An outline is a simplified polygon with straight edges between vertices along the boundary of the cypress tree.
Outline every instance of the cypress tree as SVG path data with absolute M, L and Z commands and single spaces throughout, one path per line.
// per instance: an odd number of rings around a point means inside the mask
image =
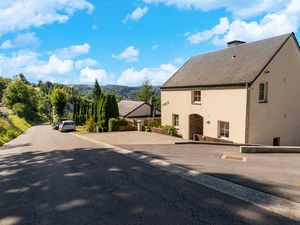
M 101 89 L 97 79 L 95 79 L 95 82 L 93 90 L 93 100 L 95 101 L 99 101 L 101 94 Z

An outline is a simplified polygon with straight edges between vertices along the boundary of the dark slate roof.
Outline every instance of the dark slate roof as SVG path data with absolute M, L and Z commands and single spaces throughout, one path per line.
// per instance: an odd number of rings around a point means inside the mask
M 242 44 L 217 51 L 193 57 L 174 74 L 162 87 L 162 89 L 166 88 L 183 87 L 211 86 L 240 85 L 253 82 L 264 68 L 290 37 L 294 35 L 292 32 L 288 34 L 282 35 L 271 38 L 250 43 Z
M 143 105 L 145 103 L 142 101 L 136 101 L 126 100 L 121 100 L 118 104 L 120 117 L 121 116 L 125 117 L 126 116 L 131 112 Z

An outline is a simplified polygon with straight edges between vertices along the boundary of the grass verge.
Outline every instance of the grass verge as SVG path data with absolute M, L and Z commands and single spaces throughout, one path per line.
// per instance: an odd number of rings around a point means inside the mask
M 4 116 L 0 116 L 0 146 L 1 146 L 6 143 L 15 138 L 23 133 L 29 128 L 32 126 L 26 121 L 26 120 L 15 115 L 10 115 L 6 117 Z

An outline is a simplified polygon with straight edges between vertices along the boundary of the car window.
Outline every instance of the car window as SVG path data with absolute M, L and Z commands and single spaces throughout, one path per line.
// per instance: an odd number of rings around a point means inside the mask
M 64 125 L 73 125 L 73 122 L 65 122 Z

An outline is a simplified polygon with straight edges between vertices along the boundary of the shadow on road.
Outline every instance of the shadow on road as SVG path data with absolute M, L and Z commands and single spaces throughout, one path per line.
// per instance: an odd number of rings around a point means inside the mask
M 190 182 L 174 175 L 169 174 L 118 154 L 108 149 L 79 149 L 59 150 L 46 152 L 40 151 L 25 152 L 0 158 L 0 224 L 11 224 L 15 225 L 24 224 L 103 224 L 129 225 L 138 224 L 160 224 L 164 225 L 171 224 L 219 224 L 296 224 L 296 222 L 284 218 L 204 187 Z

